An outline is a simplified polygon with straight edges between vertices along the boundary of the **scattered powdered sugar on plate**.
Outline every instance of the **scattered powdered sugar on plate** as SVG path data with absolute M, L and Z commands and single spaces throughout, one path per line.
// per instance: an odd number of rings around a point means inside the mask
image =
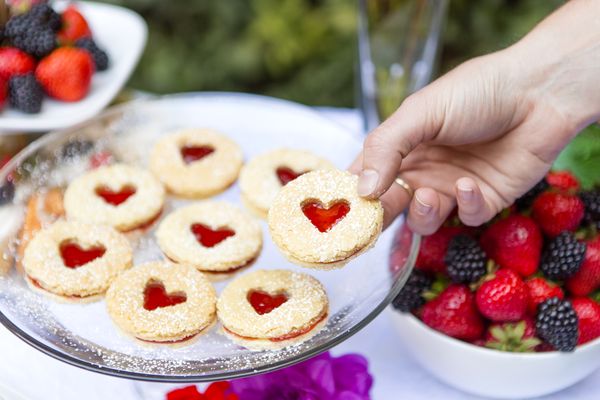
M 387 262 L 393 232 L 389 230 L 383 234 L 375 247 L 340 270 L 327 272 L 304 269 L 290 264 L 271 241 L 266 223 L 260 222 L 264 240 L 263 250 L 250 271 L 258 269 L 288 269 L 310 274 L 323 283 L 329 297 L 329 319 L 324 329 L 306 342 L 276 351 L 250 351 L 236 345 L 220 333 L 221 326 L 217 323 L 204 334 L 182 345 L 163 345 L 143 343 L 118 331 L 107 314 L 104 300 L 89 304 L 58 303 L 31 291 L 25 283 L 20 268 L 14 268 L 7 276 L 0 278 L 0 319 L 11 330 L 55 356 L 94 370 L 124 376 L 157 379 L 208 381 L 256 373 L 297 361 L 330 347 L 371 317 L 374 310 L 381 308 L 393 285 L 389 278 Z M 12 204 L 0 205 L 0 215 L 7 212 L 20 222 L 24 205 L 31 194 L 55 186 L 64 186 L 89 168 L 90 157 L 99 152 L 111 152 L 115 160 L 146 167 L 149 150 L 157 137 L 180 128 L 207 127 L 223 132 L 242 146 L 246 160 L 271 149 L 285 147 L 310 150 L 329 159 L 339 168 L 347 167 L 361 144 L 341 128 L 303 107 L 284 102 L 250 96 L 208 95 L 196 97 L 170 97 L 113 110 L 81 127 L 63 134 L 41 139 L 46 142 L 42 148 L 32 149 L 20 159 L 17 169 L 16 192 Z M 164 258 L 154 238 L 157 222 L 145 231 L 128 233 L 134 249 L 134 264 Z M 16 246 L 15 229 L 0 230 L 0 244 L 10 239 L 4 256 L 14 256 Z M 242 207 L 239 188 L 236 184 L 225 192 L 210 199 L 232 201 Z M 159 221 L 169 212 L 191 202 L 169 198 Z M 82 154 L 62 154 L 65 143 L 78 141 L 91 143 L 74 145 Z M 219 294 L 228 281 L 213 284 Z

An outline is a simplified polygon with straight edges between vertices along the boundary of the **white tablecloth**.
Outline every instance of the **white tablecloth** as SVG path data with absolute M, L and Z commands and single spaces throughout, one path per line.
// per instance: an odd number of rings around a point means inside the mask
M 0 386 L 5 385 L 23 394 L 33 400 L 139 400 L 138 387 L 132 381 L 104 376 L 79 369 L 57 361 L 40 353 L 19 340 L 4 328 L 0 326 Z M 370 362 L 370 368 L 375 380 L 372 395 L 373 400 L 392 400 L 399 399 L 422 400 L 462 400 L 479 399 L 449 387 L 431 377 L 408 357 L 403 347 L 396 337 L 388 314 L 389 310 L 371 323 L 368 327 L 334 349 L 333 354 L 342 354 L 350 352 L 358 352 L 367 356 Z M 600 398 L 600 370 L 580 383 L 566 390 L 543 398 L 548 399 L 590 400 Z M 361 122 L 358 114 L 355 110 L 322 109 L 323 113 L 336 120 L 355 132 L 361 132 Z M 4 400 L 0 394 L 0 400 Z

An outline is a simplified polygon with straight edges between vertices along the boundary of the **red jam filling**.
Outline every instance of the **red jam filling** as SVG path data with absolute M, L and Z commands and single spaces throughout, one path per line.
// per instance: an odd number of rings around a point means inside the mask
M 350 210 L 350 206 L 346 201 L 340 200 L 335 202 L 328 207 L 325 207 L 320 201 L 312 200 L 304 203 L 302 206 L 303 213 L 320 232 L 326 232 L 331 229 L 334 225 L 345 217 Z
M 207 226 L 203 224 L 199 223 L 195 223 L 190 226 L 191 232 L 195 235 L 196 239 L 202 246 L 207 247 L 213 247 L 229 237 L 236 235 L 234 231 L 228 228 L 221 228 L 214 230 Z
M 136 339 L 145 342 L 155 344 L 167 344 L 165 345 L 172 344 L 177 344 L 186 342 L 191 340 L 196 337 L 199 333 L 196 333 L 189 336 L 179 339 L 164 341 L 149 340 L 136 337 Z
M 95 295 L 86 296 L 70 295 L 60 295 L 49 291 L 41 285 L 41 283 L 37 280 L 28 275 L 27 274 L 27 279 L 37 288 L 52 295 L 68 299 L 78 300 L 93 296 Z
M 271 294 L 264 291 L 258 290 L 250 290 L 247 295 L 247 299 L 257 313 L 260 315 L 268 314 L 269 313 L 283 304 L 288 301 L 288 297 L 285 293 Z
M 180 149 L 181 156 L 185 163 L 188 164 L 199 160 L 205 157 L 214 152 L 214 148 L 209 146 L 185 146 Z
M 307 171 L 298 173 L 288 167 L 282 166 L 276 169 L 276 175 L 277 175 L 282 186 L 284 186 L 291 181 L 295 179 L 301 175 L 307 172 Z
M 312 323 L 303 328 L 295 330 L 285 335 L 279 336 L 280 337 L 265 339 L 274 342 L 279 342 L 287 340 L 293 339 L 302 335 L 306 334 L 311 331 L 320 323 L 327 317 L 327 313 L 325 313 L 320 317 L 318 318 Z M 266 340 L 259 338 L 255 338 L 239 335 L 224 327 L 225 330 L 231 334 L 232 334 L 246 340 Z
M 103 198 L 105 202 L 114 206 L 118 206 L 128 200 L 128 198 L 136 193 L 136 188 L 130 185 L 126 185 L 116 192 L 105 186 L 98 187 L 95 191 L 97 195 Z
M 103 246 L 96 246 L 85 249 L 81 247 L 76 243 L 71 241 L 65 241 L 60 246 L 60 253 L 65 266 L 72 269 L 80 267 L 96 259 L 101 257 L 105 254 L 106 250 Z
M 141 231 L 145 230 L 149 228 L 159 219 L 162 214 L 162 208 L 158 213 L 147 221 L 139 225 L 124 231 L 122 232 L 128 233 L 126 232 L 131 232 L 140 230 Z
M 167 293 L 163 283 L 158 281 L 151 281 L 147 283 L 144 292 L 144 308 L 149 311 L 164 307 L 173 306 L 185 302 L 187 298 L 186 294 L 181 292 Z

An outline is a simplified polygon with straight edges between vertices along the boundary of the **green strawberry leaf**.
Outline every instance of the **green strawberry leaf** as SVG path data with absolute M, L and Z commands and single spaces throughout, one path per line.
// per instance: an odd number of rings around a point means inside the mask
M 600 125 L 596 124 L 592 124 L 581 132 L 561 153 L 555 162 L 553 168 L 559 170 L 568 170 L 574 173 L 579 179 L 584 188 L 590 188 L 596 185 L 600 184 L 600 174 L 597 172 L 600 171 Z

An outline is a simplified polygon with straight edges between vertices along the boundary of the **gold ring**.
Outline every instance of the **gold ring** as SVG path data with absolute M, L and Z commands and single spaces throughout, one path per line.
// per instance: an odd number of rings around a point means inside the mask
M 412 198 L 414 194 L 414 192 L 410 185 L 400 177 L 398 175 L 395 180 L 394 182 L 403 188 L 408 194 L 410 198 Z

